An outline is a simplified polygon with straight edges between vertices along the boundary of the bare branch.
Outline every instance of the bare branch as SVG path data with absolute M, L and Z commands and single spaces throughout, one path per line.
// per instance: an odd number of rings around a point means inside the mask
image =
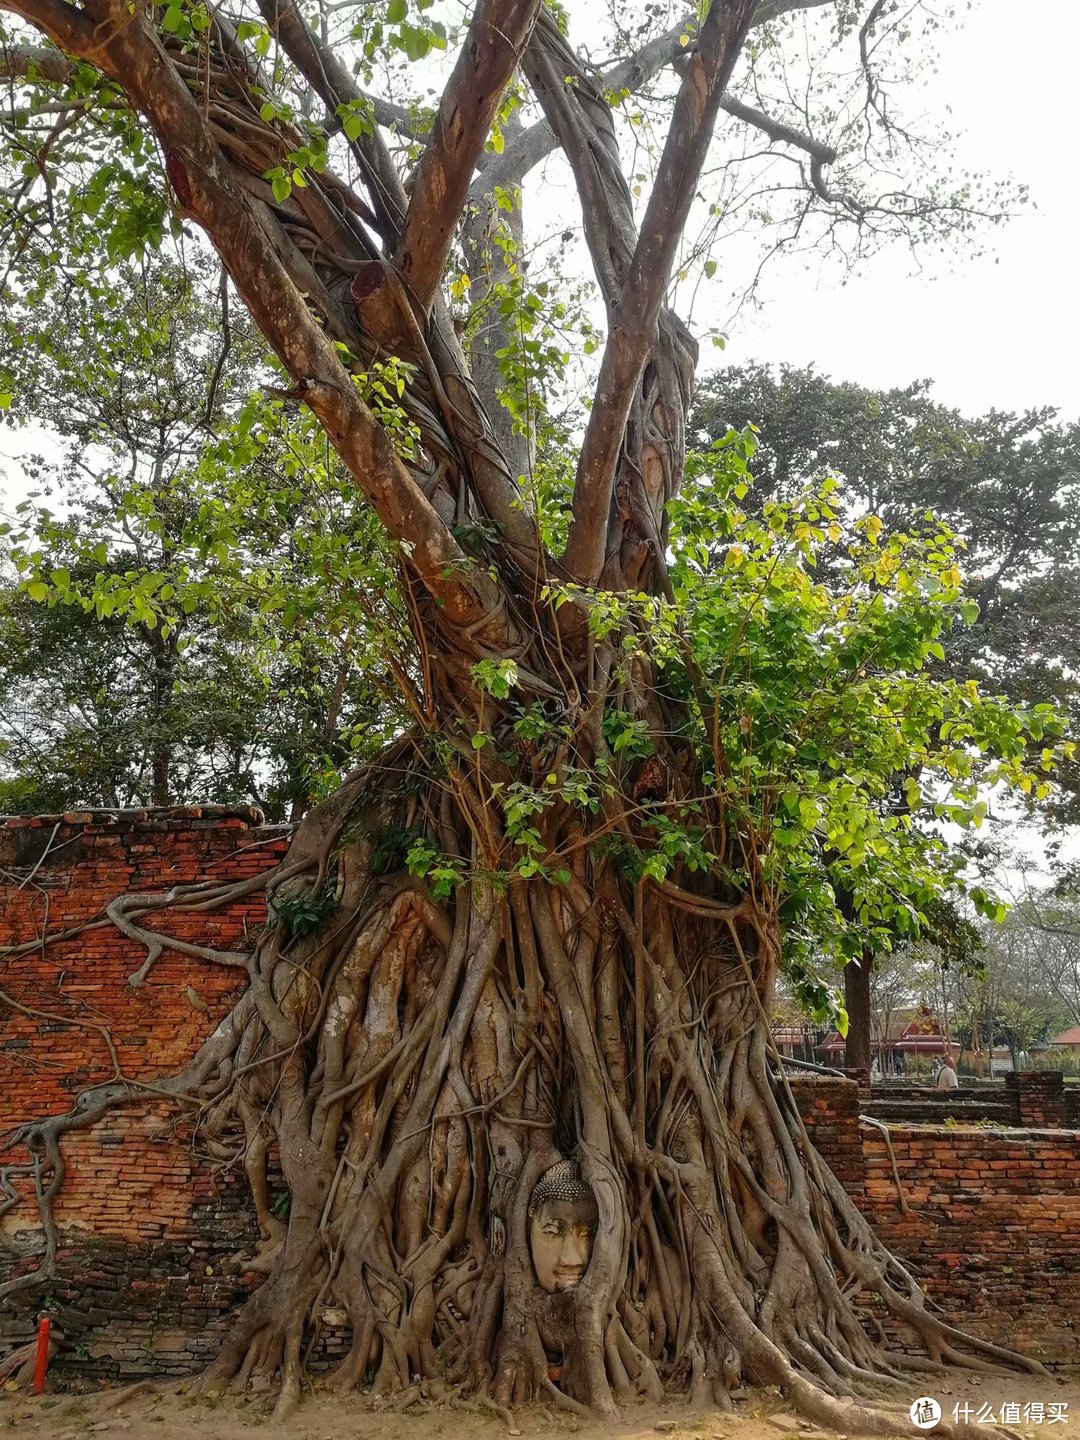
M 595 79 L 595 87 L 603 94 L 626 92 L 636 94 L 654 79 L 660 72 L 680 59 L 686 59 L 695 47 L 699 21 L 696 13 L 689 13 L 681 21 L 647 43 L 634 53 L 603 70 Z M 490 194 L 496 186 L 509 189 L 558 148 L 559 142 L 549 123 L 545 119 L 523 130 L 512 145 L 508 145 L 502 154 L 492 157 L 480 166 L 481 176 L 473 182 L 473 195 Z M 752 29 L 790 12 L 819 8 L 834 0 L 776 0 L 758 6 L 751 22 Z
M 544 12 L 538 21 L 524 63 L 525 74 L 545 114 L 555 144 L 560 144 L 574 173 L 585 235 L 596 275 L 609 312 L 621 295 L 637 237 L 629 187 L 622 168 L 611 109 L 596 83 L 590 79 L 554 21 Z
M 432 135 L 420 162 L 395 262 L 423 311 L 429 311 L 435 296 L 455 229 L 464 206 L 476 161 L 489 135 L 501 97 L 520 60 L 539 9 L 539 0 L 479 0 L 454 71 L 442 96 Z
M 608 516 L 617 460 L 633 396 L 655 338 L 658 318 L 679 244 L 711 138 L 723 93 L 751 23 L 753 0 L 714 0 L 702 27 L 698 47 L 690 61 L 674 107 L 671 124 L 626 283 L 613 314 L 592 411 L 579 458 L 570 531 L 563 562 L 571 574 L 587 584 L 599 580 L 605 556 Z
M 599 96 L 625 90 L 633 93 L 641 89 L 676 59 L 687 55 L 687 47 L 681 42 L 684 36 L 697 36 L 697 20 L 690 16 L 649 42 L 638 51 L 605 70 L 589 83 Z M 492 157 L 482 165 L 480 177 L 473 183 L 473 194 L 491 194 L 496 186 L 507 188 L 520 182 L 524 175 L 557 149 L 560 142 L 549 120 L 545 119 L 524 129 L 512 144 L 508 145 L 502 155 Z M 585 70 L 574 56 L 574 70 Z
M 600 75 L 598 83 L 605 93 L 628 91 L 633 94 L 651 80 L 663 69 L 677 60 L 686 57 L 697 38 L 698 20 L 696 15 L 688 15 L 679 23 L 646 44 L 633 54 L 611 66 Z
M 765 3 L 760 4 L 755 12 L 752 23 L 755 27 L 790 13 L 821 8 L 834 2 L 834 0 L 765 0 Z
M 867 87 L 866 108 L 875 110 L 881 114 L 878 101 L 879 87 L 871 69 L 869 50 L 869 39 L 874 27 L 884 8 L 885 0 L 875 0 L 859 32 L 859 44 L 861 61 Z
M 834 148 L 816 140 L 811 136 L 783 122 L 778 121 L 729 95 L 725 95 L 720 102 L 721 109 L 764 133 L 775 142 L 783 143 L 802 150 L 811 155 L 818 165 L 834 163 L 838 155 Z

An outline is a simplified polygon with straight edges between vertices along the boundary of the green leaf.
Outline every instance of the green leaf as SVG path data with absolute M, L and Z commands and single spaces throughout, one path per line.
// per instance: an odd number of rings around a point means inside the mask
M 48 598 L 50 591 L 49 587 L 44 581 L 36 580 L 28 583 L 25 588 L 26 593 L 30 599 L 36 602 L 40 602 L 44 601 Z
M 392 24 L 399 24 L 406 19 L 408 7 L 408 0 L 390 0 L 386 14 L 387 23 Z

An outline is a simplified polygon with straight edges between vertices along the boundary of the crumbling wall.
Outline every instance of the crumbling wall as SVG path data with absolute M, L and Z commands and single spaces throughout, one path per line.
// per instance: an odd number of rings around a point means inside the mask
M 262 826 L 259 811 L 187 807 L 168 811 L 95 813 L 0 821 L 0 947 L 18 946 L 69 930 L 79 932 L 0 960 L 0 1136 L 34 1116 L 68 1110 L 79 1090 L 116 1074 L 150 1080 L 181 1068 L 228 1010 L 245 982 L 243 972 L 165 951 L 140 988 L 127 983 L 146 958 L 146 949 L 103 917 L 107 906 L 127 890 L 152 895 L 182 884 L 252 880 L 277 864 L 289 844 L 286 829 Z M 255 1282 L 236 1255 L 250 1252 L 256 1238 L 246 1190 L 237 1176 L 193 1147 L 190 1127 L 172 1105 L 111 1114 L 90 1130 L 72 1133 L 62 1143 L 67 1172 L 54 1209 L 61 1237 L 55 1280 L 9 1297 L 0 1308 L 0 1354 L 28 1338 L 43 1305 L 53 1313 L 64 1342 L 59 1367 L 109 1376 L 188 1372 L 214 1353 L 225 1318 Z M 222 948 L 246 948 L 266 915 L 261 888 L 214 913 L 172 911 L 160 925 L 174 937 Z M 21 1202 L 0 1215 L 0 1282 L 37 1268 L 39 1237 L 30 1173 L 9 1179 Z M 0 1154 L 0 1162 L 30 1162 L 25 1151 Z M 159 928 L 152 915 L 139 924 Z

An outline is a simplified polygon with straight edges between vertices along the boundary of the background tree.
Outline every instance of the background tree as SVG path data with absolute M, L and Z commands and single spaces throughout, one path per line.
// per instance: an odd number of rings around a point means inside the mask
M 996 411 L 972 420 L 931 399 L 929 381 L 887 391 L 832 380 L 813 370 L 751 364 L 718 372 L 703 381 L 692 423 L 713 438 L 734 425 L 759 424 L 763 439 L 755 460 L 757 504 L 798 492 L 816 474 L 840 477 L 846 505 L 878 514 L 894 529 L 910 527 L 930 510 L 946 520 L 966 546 L 967 592 L 978 611 L 973 625 L 959 626 L 944 639 L 940 662 L 950 674 L 972 679 L 988 690 L 1030 704 L 1052 700 L 1080 721 L 1076 628 L 1066 622 L 1074 596 L 1080 595 L 1080 426 L 1056 424 L 1049 408 L 1017 415 Z M 871 1046 L 871 973 L 881 954 L 870 953 L 845 968 L 849 1063 L 868 1066 Z M 1067 764 L 1055 805 L 1039 807 L 1050 827 L 1075 819 L 1080 772 Z M 896 796 L 900 798 L 905 777 L 898 776 Z
M 198 1106 L 206 1138 L 240 1140 L 265 1241 L 266 1282 L 239 1314 L 207 1383 L 281 1370 L 283 1407 L 298 1398 L 305 1326 L 327 1296 L 349 1312 L 353 1346 L 337 1377 L 349 1389 L 373 1369 L 377 1391 L 490 1391 L 501 1406 L 539 1393 L 577 1414 L 668 1390 L 725 1403 L 741 1378 L 780 1385 L 819 1424 L 897 1428 L 886 1415 L 840 1405 L 837 1398 L 911 1363 L 862 1328 L 851 1295 L 868 1290 L 925 1340 L 931 1364 L 999 1351 L 945 1326 L 813 1153 L 769 1050 L 768 1018 L 783 942 L 797 983 L 814 987 L 812 933 L 862 949 L 883 929 L 919 928 L 926 904 L 953 881 L 951 857 L 913 815 L 974 823 L 984 783 L 1045 787 L 1024 763 L 1034 733 L 1057 749 L 1058 723 L 925 670 L 963 604 L 953 543 L 939 525 L 886 537 L 876 515 L 845 525 L 826 486 L 751 518 L 739 507 L 751 439 L 734 434 L 683 470 L 696 344 L 666 301 L 719 115 L 732 116 L 732 175 L 748 132 L 789 157 L 800 232 L 964 231 L 974 220 L 970 189 L 912 191 L 865 170 L 857 192 L 846 178 L 860 153 L 906 163 L 882 76 L 923 28 L 884 8 L 724 1 L 660 34 L 652 11 L 620 12 L 634 52 L 598 70 L 569 45 L 565 15 L 528 0 L 473 6 L 434 115 L 387 107 L 383 62 L 423 56 L 447 36 L 425 9 L 309 9 L 274 0 L 249 13 L 180 3 L 134 12 L 109 0 L 9 0 L 51 45 L 42 52 L 19 26 L 3 54 L 29 119 L 12 228 L 18 285 L 53 245 L 94 267 L 167 231 L 158 147 L 179 220 L 201 226 L 285 374 L 278 398 L 307 407 L 385 531 L 409 633 L 406 654 L 379 636 L 406 700 L 410 727 L 307 818 L 270 890 L 273 920 L 245 961 L 251 986 L 184 1072 L 154 1085 Z M 533 469 L 532 382 L 480 394 L 449 303 L 464 291 L 455 250 L 467 208 L 518 208 L 514 184 L 556 146 L 570 167 L 607 331 L 568 492 L 565 471 Z M 536 1179 L 568 1152 L 579 1160 L 600 1220 L 581 1284 L 556 1296 L 538 1289 L 525 1234 Z M 808 43 L 823 56 L 811 119 L 831 130 L 827 143 L 752 104 Z M 128 1081 L 92 1088 L 71 1114 L 32 1121 L 14 1138 L 54 1164 L 59 1137 L 140 1095 Z M 643 92 L 666 106 L 665 122 L 628 181 L 619 157 L 619 106 Z M 495 359 L 532 355 L 534 300 L 514 276 Z M 291 1195 L 287 1225 L 269 1212 L 265 1160 L 273 1142 Z M 928 780 L 898 814 L 882 807 L 891 776 L 923 769 Z M 344 554 L 338 561 L 366 614 L 384 591 Z M 817 563 L 847 571 L 843 594 L 815 582 Z M 852 898 L 838 909 L 823 846 Z M 80 205 L 93 164 L 94 225 Z
M 1029 933 L 1028 944 L 1035 952 L 1044 985 L 1059 1005 L 1066 1027 L 1080 1024 L 1080 907 L 1071 888 L 1059 887 L 1050 893 L 1029 888 L 1015 910 L 1016 924 L 1025 926 Z
M 903 945 L 880 957 L 870 972 L 870 1000 L 872 1035 L 881 1055 L 885 1056 L 887 1042 L 896 1038 L 893 1022 L 898 1015 L 917 1003 L 925 993 L 925 956 L 916 945 Z
M 1022 1060 L 1033 1044 L 1044 1045 L 1051 1035 L 1064 1026 L 1069 1014 L 1055 990 L 1052 964 L 1038 933 L 1023 914 L 1013 911 L 1002 925 L 986 930 L 979 965 L 950 977 L 956 1025 L 975 1051 L 1003 1045 L 1009 1049 L 1014 1070 L 1022 1068 Z
M 8 808 L 25 811 L 188 801 L 258 801 L 271 819 L 297 819 L 365 750 L 395 728 L 395 686 L 371 655 L 370 626 L 361 633 L 339 606 L 343 585 L 352 594 L 346 553 L 360 551 L 370 578 L 380 542 L 369 508 L 329 458 L 311 425 L 250 389 L 269 375 L 248 326 L 174 262 L 120 270 L 116 288 L 99 296 L 69 284 L 7 309 L 0 330 L 1 353 L 22 364 L 21 390 L 9 416 L 44 420 L 64 446 L 62 453 L 27 461 L 27 479 L 38 487 L 3 529 L 12 572 L 0 647 L 0 722 Z M 321 626 L 302 623 L 317 612 Z

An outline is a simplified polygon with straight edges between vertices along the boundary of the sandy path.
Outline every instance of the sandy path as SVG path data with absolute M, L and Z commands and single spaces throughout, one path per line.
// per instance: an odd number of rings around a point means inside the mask
M 262 1397 L 208 1401 L 173 1395 L 136 1398 L 117 1412 L 101 1417 L 102 1395 L 47 1395 L 39 1398 L 0 1392 L 0 1433 L 56 1440 L 178 1440 L 364 1440 L 506 1440 L 507 1428 L 495 1417 L 445 1408 L 401 1414 L 368 1408 L 360 1395 L 349 1401 L 316 1393 L 285 1424 L 270 1423 L 271 1401 Z M 593 1425 L 538 1409 L 523 1411 L 516 1421 L 524 1440 L 545 1440 L 574 1435 L 580 1440 L 655 1440 L 661 1433 L 692 1440 L 837 1440 L 836 1436 L 795 1420 L 778 1396 L 765 1393 L 740 1406 L 735 1415 L 689 1413 L 685 1409 L 640 1410 L 618 1426 Z M 1028 1440 L 1080 1440 L 1080 1373 L 1069 1377 L 973 1377 L 958 1372 L 943 1383 L 929 1384 L 920 1393 L 936 1396 L 950 1420 L 954 1404 L 989 1405 L 999 1415 L 1004 1404 L 1043 1405 L 1044 1421 L 1038 1422 L 1038 1411 L 1023 1413 L 1016 1429 Z M 1051 1406 L 1066 1406 L 1066 1422 L 1048 1423 Z M 912 1437 L 923 1434 L 912 1425 Z

